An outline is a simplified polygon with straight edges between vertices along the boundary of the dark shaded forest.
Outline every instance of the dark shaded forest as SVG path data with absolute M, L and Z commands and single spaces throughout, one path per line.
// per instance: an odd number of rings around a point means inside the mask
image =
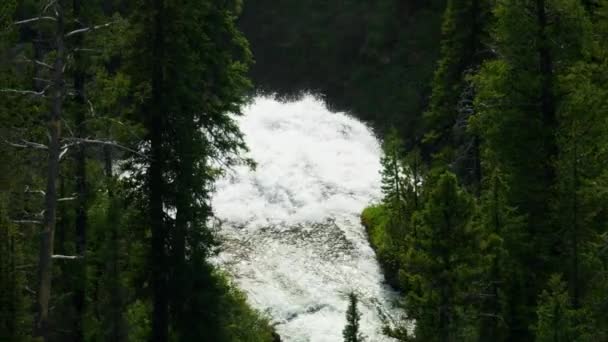
M 414 325 L 386 327 L 385 333 L 400 341 L 608 341 L 608 34 L 608 2 L 604 0 L 462 0 L 296 1 L 38 0 L 4 0 L 0 6 L 0 341 L 280 341 L 268 318 L 247 305 L 246 298 L 208 259 L 217 252 L 216 223 L 210 202 L 214 181 L 233 165 L 256 166 L 246 155 L 247 147 L 234 117 L 255 93 L 274 93 L 288 100 L 308 91 L 322 95 L 332 110 L 347 111 L 373 126 L 382 140 L 382 202 L 366 208 L 361 217 L 388 283 L 399 291 L 400 304 Z M 344 340 L 360 342 L 357 296 L 351 295 Z
M 246 1 L 238 24 L 250 42 L 255 61 L 250 73 L 258 91 L 276 93 L 287 98 L 296 96 L 303 90 L 321 94 L 332 109 L 340 111 L 347 111 L 370 123 L 382 133 L 390 127 L 398 127 L 409 144 L 414 144 L 422 135 L 422 113 L 428 102 L 433 74 L 439 54 L 439 44 L 441 32 L 441 17 L 445 4 L 445 0 L 421 1 L 359 1 L 355 0 L 335 1 L 260 1 Z

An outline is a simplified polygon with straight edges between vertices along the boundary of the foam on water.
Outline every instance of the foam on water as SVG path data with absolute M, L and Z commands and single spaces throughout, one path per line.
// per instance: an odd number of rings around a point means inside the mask
M 284 341 L 336 342 L 342 340 L 341 332 L 344 326 L 348 292 L 354 291 L 360 295 L 361 324 L 363 332 L 373 341 L 388 341 L 380 332 L 383 317 L 390 321 L 396 313 L 392 308 L 393 293 L 383 284 L 379 268 L 359 220 L 360 210 L 380 196 L 379 158 L 381 153 L 378 141 L 367 126 L 346 114 L 329 112 L 322 101 L 312 96 L 306 96 L 299 101 L 283 103 L 268 97 L 259 97 L 244 109 L 244 116 L 237 118 L 250 150 L 250 155 L 258 164 L 256 171 L 240 166 L 217 182 L 213 205 L 216 214 L 224 223 L 219 233 L 223 244 L 222 251 L 215 261 L 232 275 L 239 287 L 244 290 L 253 306 L 269 314 Z

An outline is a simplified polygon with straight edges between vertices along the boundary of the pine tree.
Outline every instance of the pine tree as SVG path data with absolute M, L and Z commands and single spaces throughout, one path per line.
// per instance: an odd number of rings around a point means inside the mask
M 420 224 L 415 246 L 409 250 L 404 267 L 410 288 L 406 294 L 406 309 L 411 318 L 416 320 L 415 336 L 417 340 L 432 341 L 455 341 L 470 337 L 470 305 L 467 300 L 470 288 L 469 282 L 476 271 L 475 261 L 480 256 L 477 254 L 476 235 L 471 224 L 474 207 L 471 197 L 459 187 L 455 175 L 444 171 L 428 191 L 428 196 L 424 208 L 419 214 Z
M 209 273 L 210 267 L 206 265 L 206 258 L 213 243 L 211 235 L 206 226 L 211 212 L 209 204 L 213 181 L 222 171 L 215 165 L 232 165 L 243 161 L 238 154 L 246 149 L 240 132 L 231 115 L 239 113 L 250 86 L 245 74 L 251 58 L 246 41 L 234 26 L 238 3 L 231 2 L 179 3 L 157 0 L 142 2 L 137 12 L 136 23 L 141 29 L 137 47 L 132 52 L 130 70 L 136 89 L 150 89 L 142 94 L 144 101 L 138 111 L 147 130 L 150 153 L 146 176 L 149 218 L 152 235 L 150 258 L 153 306 L 152 341 L 167 341 L 170 327 L 180 339 L 194 339 L 201 335 L 211 339 L 221 330 L 211 328 L 218 318 L 212 314 L 214 308 L 207 303 L 209 294 L 197 293 L 214 279 Z M 175 210 L 175 218 L 166 216 L 164 208 Z
M 596 341 L 585 329 L 585 325 L 590 323 L 587 316 L 581 321 L 580 313 L 574 307 L 573 309 L 566 285 L 558 275 L 553 275 L 548 282 L 547 289 L 541 293 L 537 310 L 538 321 L 535 327 L 536 341 L 541 342 L 591 341 Z
M 525 247 L 526 235 L 524 229 L 525 220 L 518 214 L 516 209 L 509 206 L 506 196 L 508 192 L 508 185 L 502 173 L 499 169 L 494 169 L 485 180 L 483 194 L 480 200 L 478 216 L 479 232 L 481 236 L 481 266 L 479 316 L 479 341 L 505 341 L 508 336 L 508 327 L 513 324 L 517 325 L 521 308 L 521 293 L 525 291 L 522 284 L 523 275 L 521 271 L 524 267 L 520 261 L 509 254 Z
M 526 218 L 527 241 L 522 241 L 521 246 L 529 246 L 510 251 L 511 256 L 528 270 L 524 272 L 525 304 L 512 319 L 509 339 L 532 340 L 532 334 L 528 328 L 534 320 L 533 315 L 536 299 L 548 276 L 548 271 L 555 266 L 555 242 L 553 238 L 557 223 L 554 207 L 558 177 L 556 165 L 559 148 L 557 139 L 558 121 L 558 111 L 561 105 L 561 98 L 556 96 L 558 79 L 581 55 L 585 39 L 585 23 L 584 10 L 579 2 L 572 0 L 558 2 L 540 1 L 510 1 L 498 3 L 493 11 L 496 21 L 492 31 L 497 59 L 484 63 L 479 73 L 474 77 L 476 114 L 471 120 L 473 130 L 480 136 L 483 142 L 483 158 L 488 159 L 487 167 L 501 169 L 509 185 L 506 205 L 518 208 L 519 214 Z
M 358 296 L 354 292 L 350 292 L 348 296 L 349 300 L 348 308 L 346 314 L 346 319 L 347 323 L 343 331 L 344 342 L 360 342 L 364 341 L 364 337 L 360 332 L 360 321 L 361 315 L 357 307 L 358 303 Z
M 399 243 L 399 240 L 403 239 L 407 222 L 406 203 L 406 189 L 409 183 L 408 176 L 404 167 L 404 160 L 405 154 L 402 140 L 400 139 L 399 134 L 396 130 L 391 129 L 382 143 L 383 156 L 380 161 L 382 166 L 381 172 L 382 182 L 383 202 L 385 207 L 388 211 L 390 219 L 389 235 L 395 239 L 394 243 Z
M 467 130 L 468 118 L 475 113 L 471 104 L 474 93 L 467 76 L 475 72 L 483 59 L 487 57 L 483 44 L 487 39 L 487 27 L 489 20 L 489 4 L 484 0 L 469 0 L 467 1 L 448 1 L 443 15 L 441 49 L 441 56 L 437 66 L 432 84 L 432 91 L 428 110 L 424 114 L 426 134 L 424 140 L 434 153 L 433 160 L 439 166 L 450 166 L 466 184 L 471 184 L 475 189 L 479 189 L 481 181 L 481 169 L 479 151 L 479 138 Z

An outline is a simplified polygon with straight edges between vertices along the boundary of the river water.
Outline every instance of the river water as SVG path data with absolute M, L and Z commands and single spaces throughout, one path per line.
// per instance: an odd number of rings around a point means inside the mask
M 370 341 L 390 341 L 380 331 L 384 322 L 392 322 L 400 312 L 392 307 L 396 295 L 385 285 L 373 251 L 368 244 L 359 216 L 363 208 L 380 197 L 380 145 L 371 130 L 358 120 L 343 113 L 331 113 L 318 98 L 308 95 L 297 101 L 284 103 L 269 97 L 258 97 L 244 109 L 244 116 L 237 118 L 250 150 L 250 155 L 258 164 L 255 171 L 239 166 L 217 182 L 212 204 L 217 216 L 223 223 L 219 233 L 223 250 L 214 261 L 230 274 L 236 283 L 247 295 L 251 305 L 269 316 L 284 341 L 293 342 L 337 342 L 342 340 L 348 292 L 353 291 L 360 297 L 361 329 Z

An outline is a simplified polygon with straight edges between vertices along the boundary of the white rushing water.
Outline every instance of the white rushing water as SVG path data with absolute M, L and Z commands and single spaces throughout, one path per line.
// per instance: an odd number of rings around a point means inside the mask
M 213 204 L 216 215 L 224 222 L 219 233 L 223 244 L 222 251 L 215 261 L 231 274 L 237 285 L 245 291 L 251 304 L 270 316 L 283 340 L 294 342 L 341 342 L 347 304 L 347 293 L 353 291 L 359 295 L 362 331 L 370 341 L 389 341 L 380 333 L 383 317 L 390 321 L 397 313 L 391 308 L 394 295 L 385 285 L 373 252 L 368 243 L 358 215 L 365 206 L 379 198 L 380 181 L 379 170 L 380 148 L 377 140 L 367 126 L 346 114 L 329 112 L 321 101 L 309 95 L 298 101 L 283 103 L 267 97 L 259 97 L 243 111 L 245 115 L 237 119 L 250 149 L 250 155 L 258 164 L 256 171 L 240 166 L 218 182 Z

